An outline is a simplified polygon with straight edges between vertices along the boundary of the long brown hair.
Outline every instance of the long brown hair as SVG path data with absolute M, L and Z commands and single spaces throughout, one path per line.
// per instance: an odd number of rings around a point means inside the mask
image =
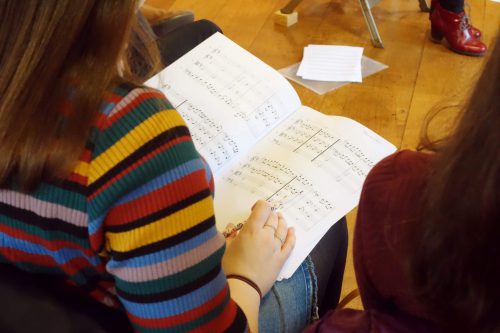
M 420 222 L 415 232 L 415 247 L 411 254 L 409 265 L 413 291 L 430 316 L 447 331 L 462 332 L 500 332 L 500 95 L 500 36 L 497 37 L 495 46 L 453 134 L 443 141 L 432 165 L 432 170 L 424 198 Z
M 119 62 L 123 73 L 128 73 L 124 55 L 137 5 L 136 0 L 32 0 L 28 1 L 4 0 L 0 2 L 0 112 L 0 186 L 15 184 L 24 190 L 31 189 L 43 180 L 53 181 L 66 176 L 74 166 L 88 138 L 89 131 L 98 112 L 98 106 L 104 92 L 118 75 Z

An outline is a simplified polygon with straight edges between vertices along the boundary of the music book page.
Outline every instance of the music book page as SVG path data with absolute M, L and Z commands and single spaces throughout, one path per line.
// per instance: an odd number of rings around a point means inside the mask
M 215 178 L 215 212 L 218 230 L 223 230 L 228 223 L 238 223 L 247 219 L 251 207 L 257 199 L 265 199 L 282 212 L 289 225 L 296 228 L 297 244 L 278 278 L 289 278 L 332 225 L 357 205 L 363 182 L 367 174 L 378 161 L 395 151 L 395 147 L 377 134 L 360 124 L 348 118 L 325 115 L 301 104 L 298 96 L 291 85 L 279 73 L 221 34 L 215 34 L 150 80 L 147 85 L 160 89 L 186 120 L 196 146 L 212 168 Z
M 148 81 L 146 85 L 160 89 L 187 122 L 197 148 L 210 165 L 217 179 L 225 166 L 246 152 L 275 126 L 300 107 L 300 99 L 288 81 L 272 68 L 218 32 L 202 43 Z

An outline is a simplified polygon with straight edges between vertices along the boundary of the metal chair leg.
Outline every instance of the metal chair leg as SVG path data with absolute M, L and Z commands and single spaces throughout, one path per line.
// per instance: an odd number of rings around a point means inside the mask
M 302 1 L 303 0 L 291 0 L 287 5 L 280 10 L 281 13 L 286 14 L 291 14 L 294 10 Z
M 372 44 L 376 47 L 380 48 L 384 47 L 379 33 L 371 11 L 372 6 L 368 0 L 359 0 L 362 10 L 363 15 L 367 24 L 371 37 Z M 293 13 L 295 9 L 303 0 L 290 0 L 288 4 L 279 11 L 283 14 L 289 14 Z M 419 0 L 420 10 L 424 12 L 430 12 L 430 8 L 426 0 Z M 376 0 L 370 0 L 373 2 L 379 2 Z
M 370 6 L 368 2 L 368 0 L 359 0 L 362 9 L 363 15 L 367 24 L 369 32 L 370 32 L 372 44 L 374 45 L 374 47 L 382 48 L 384 47 L 371 11 Z
M 420 11 L 421 10 L 423 12 L 430 12 L 430 8 L 426 0 L 419 0 Z

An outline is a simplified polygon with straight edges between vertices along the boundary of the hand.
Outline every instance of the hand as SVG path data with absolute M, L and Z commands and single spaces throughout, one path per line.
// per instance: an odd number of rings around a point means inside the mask
M 259 287 L 264 295 L 268 292 L 274 283 L 287 258 L 288 258 L 295 244 L 295 234 L 293 228 L 287 228 L 286 222 L 281 214 L 272 211 L 271 206 L 264 201 L 258 201 L 254 206 L 250 215 L 242 230 L 239 232 L 238 236 L 231 241 L 227 248 L 222 261 L 223 268 L 226 274 L 236 274 L 244 276 L 255 282 Z
M 144 4 L 140 9 L 142 13 L 149 23 L 152 25 L 157 22 L 172 15 L 171 12 L 165 9 L 161 8 L 154 7 L 146 4 Z

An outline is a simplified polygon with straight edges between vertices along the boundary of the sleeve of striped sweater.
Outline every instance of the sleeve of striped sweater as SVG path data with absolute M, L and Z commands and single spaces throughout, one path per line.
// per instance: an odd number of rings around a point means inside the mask
M 107 271 L 115 278 L 116 292 L 137 332 L 175 332 L 184 331 L 215 332 L 227 331 L 240 332 L 247 331 L 247 322 L 241 309 L 230 299 L 229 290 L 221 265 L 225 241 L 216 229 L 211 191 L 211 175 L 205 163 L 195 149 L 189 132 L 182 118 L 172 107 L 161 93 L 148 88 L 137 88 L 128 92 L 105 117 L 95 143 L 89 175 L 89 232 L 93 247 L 108 256 Z

